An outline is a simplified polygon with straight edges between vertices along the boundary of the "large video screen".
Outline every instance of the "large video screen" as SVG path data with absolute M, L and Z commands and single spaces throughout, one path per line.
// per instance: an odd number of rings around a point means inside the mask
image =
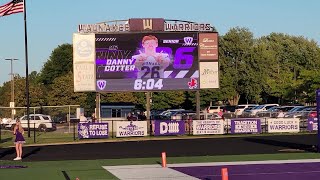
M 128 91 L 150 91 L 173 90 L 192 90 L 199 89 L 199 75 L 198 52 L 198 33 L 193 32 L 187 33 L 144 33 L 112 34 L 96 34 L 95 37 L 96 42 L 95 46 L 96 50 L 96 79 L 97 91 L 103 92 Z

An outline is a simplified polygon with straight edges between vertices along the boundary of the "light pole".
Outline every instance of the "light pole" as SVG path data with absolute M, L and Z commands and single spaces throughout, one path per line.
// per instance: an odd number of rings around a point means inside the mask
M 14 100 L 15 102 L 14 93 L 14 80 L 13 65 L 13 61 L 17 60 L 19 59 L 11 58 L 7 58 L 4 60 L 11 61 L 11 74 L 10 72 L 11 78 L 11 100 L 10 104 L 11 110 L 11 119 L 14 120 L 14 113 L 15 115 L 14 110 L 15 105 Z

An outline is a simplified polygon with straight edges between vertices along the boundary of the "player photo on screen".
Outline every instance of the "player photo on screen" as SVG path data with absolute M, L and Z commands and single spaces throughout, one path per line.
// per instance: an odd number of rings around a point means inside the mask
M 114 90 L 124 91 L 127 90 L 144 90 L 195 89 L 200 88 L 196 85 L 199 77 L 198 50 L 198 33 L 132 33 L 130 34 L 96 34 L 96 70 L 97 86 L 101 91 Z
M 170 59 L 168 54 L 162 51 L 159 53 L 156 52 L 156 48 L 158 47 L 158 40 L 155 36 L 151 35 L 147 35 L 149 36 L 144 36 L 142 40 L 142 46 L 144 50 L 144 52 L 143 53 L 140 49 L 139 52 L 141 54 L 135 55 L 131 58 L 135 60 L 135 66 L 138 70 L 137 78 L 164 78 L 164 70 L 168 67 L 170 63 Z

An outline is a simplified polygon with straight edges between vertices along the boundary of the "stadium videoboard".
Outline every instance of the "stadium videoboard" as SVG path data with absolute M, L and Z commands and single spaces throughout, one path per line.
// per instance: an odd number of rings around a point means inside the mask
M 96 90 L 101 92 L 124 91 L 151 91 L 174 90 L 182 90 L 199 89 L 199 73 L 198 50 L 198 32 L 167 32 L 165 33 L 145 33 L 99 34 L 95 34 L 96 62 L 96 79 L 97 85 Z

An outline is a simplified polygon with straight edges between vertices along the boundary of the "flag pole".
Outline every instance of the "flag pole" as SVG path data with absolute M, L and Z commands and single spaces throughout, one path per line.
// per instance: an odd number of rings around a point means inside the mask
M 28 137 L 31 137 L 30 132 L 30 120 L 29 116 L 30 112 L 29 92 L 29 88 L 28 65 L 28 54 L 27 37 L 27 26 L 26 7 L 26 0 L 23 0 L 24 6 L 24 27 L 25 45 L 25 60 L 26 66 L 25 64 L 26 78 L 26 89 L 25 87 L 26 97 L 27 113 L 28 131 Z

